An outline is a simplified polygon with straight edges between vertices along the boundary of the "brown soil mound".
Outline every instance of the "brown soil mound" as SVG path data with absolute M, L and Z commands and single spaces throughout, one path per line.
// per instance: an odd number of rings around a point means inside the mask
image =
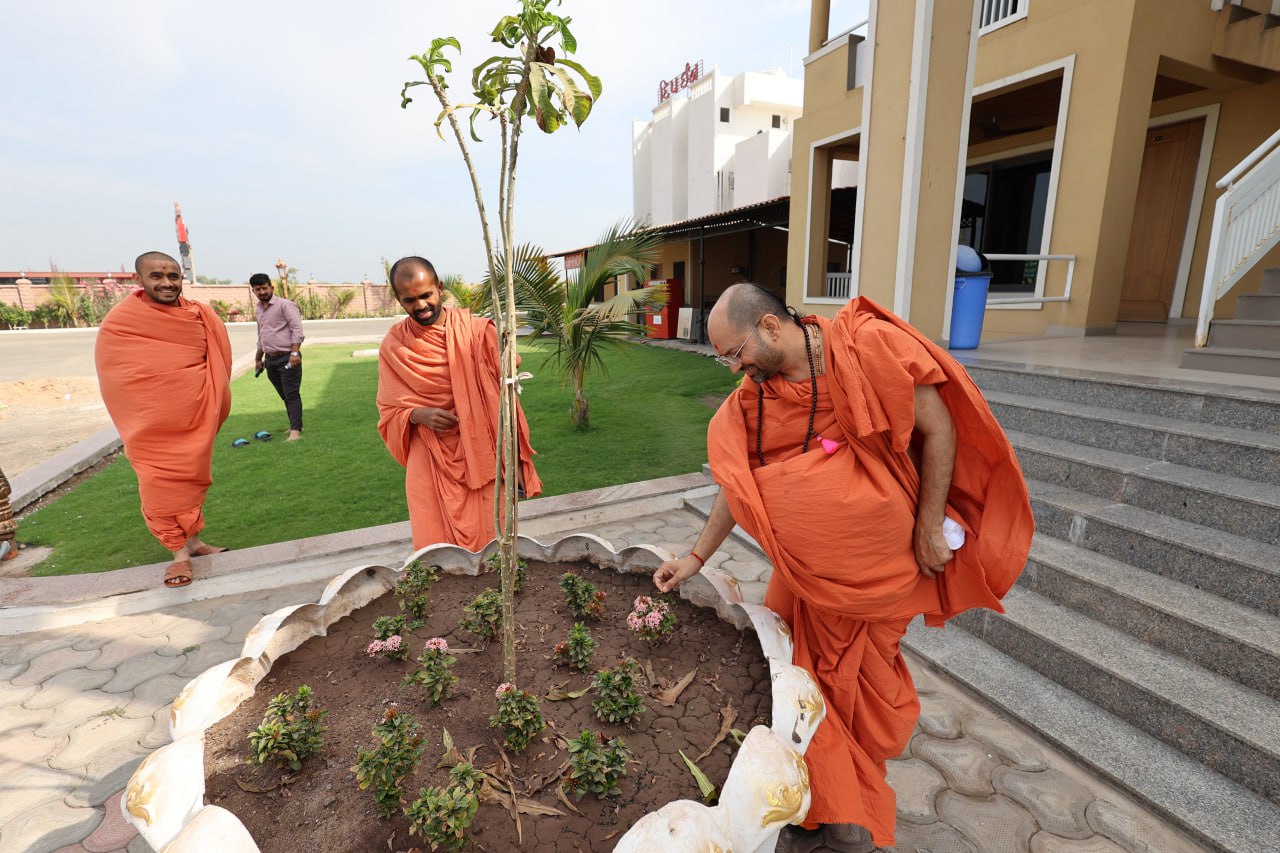
M 565 815 L 521 816 L 522 845 L 511 813 L 497 804 L 482 804 L 471 829 L 472 850 L 609 851 L 619 835 L 644 814 L 674 799 L 699 799 L 699 790 L 678 751 L 694 759 L 714 741 L 720 729 L 722 708 L 736 711 L 734 727 L 744 731 L 769 721 L 769 675 L 756 638 L 720 621 L 714 612 L 676 601 L 677 631 L 665 642 L 652 647 L 629 630 L 624 623 L 635 596 L 654 592 L 648 575 L 624 575 L 583 565 L 530 564 L 528 588 L 517 598 L 518 686 L 537 695 L 550 727 L 522 753 L 509 755 L 516 792 Z M 496 706 L 493 689 L 503 680 L 500 642 L 474 653 L 459 653 L 453 671 L 461 679 L 451 697 L 434 709 L 413 688 L 400 686 L 427 638 L 444 636 L 453 652 L 476 646 L 475 637 L 456 628 L 464 605 L 499 580 L 493 574 L 477 577 L 445 576 L 432 588 L 428 625 L 411 633 L 410 661 L 375 661 L 364 656 L 374 618 L 399 612 L 395 598 L 389 594 L 332 626 L 327 637 L 315 638 L 277 662 L 255 696 L 209 731 L 206 742 L 207 801 L 235 812 L 265 853 L 332 851 L 401 851 L 429 847 L 402 816 L 380 820 L 371 793 L 358 790 L 352 770 L 357 750 L 372 745 L 371 731 L 392 701 L 418 721 L 426 748 L 416 776 L 404 787 L 407 798 L 415 800 L 421 787 L 447 784 L 447 770 L 434 769 L 443 752 L 442 729 L 447 728 L 459 750 L 477 747 L 476 767 L 499 763 L 501 734 L 487 723 Z M 558 588 L 559 577 L 570 568 L 608 593 L 606 617 L 588 625 L 598 644 L 594 666 L 611 666 L 625 654 L 650 667 L 655 677 L 671 685 L 696 668 L 697 673 L 672 708 L 663 706 L 652 689 L 644 698 L 648 709 L 631 728 L 599 722 L 591 709 L 592 693 L 559 702 L 542 699 L 553 686 L 569 692 L 590 685 L 589 677 L 555 665 L 550 653 L 573 624 Z M 316 705 L 329 710 L 325 747 L 293 777 L 247 762 L 249 734 L 258 724 L 272 695 L 310 684 Z M 576 737 L 584 727 L 623 738 L 635 755 L 617 797 L 602 801 L 589 794 L 574 803 L 582 814 L 574 814 L 556 795 L 555 775 L 568 759 L 561 739 Z M 730 737 L 697 762 L 714 784 L 723 784 L 736 749 Z

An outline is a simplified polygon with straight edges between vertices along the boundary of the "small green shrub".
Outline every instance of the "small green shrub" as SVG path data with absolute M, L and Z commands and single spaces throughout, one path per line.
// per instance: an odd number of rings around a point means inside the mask
M 517 566 L 515 580 L 514 591 L 518 594 L 524 591 L 527 580 L 527 564 L 525 560 L 517 557 Z M 501 567 L 500 554 L 494 553 L 487 558 L 486 563 L 488 571 L 493 572 L 499 572 Z
M 421 834 L 433 850 L 462 850 L 467 842 L 467 832 L 475 817 L 479 803 L 476 790 L 479 786 L 480 776 L 469 762 L 461 762 L 450 771 L 450 784 L 447 788 L 435 787 L 420 790 L 418 799 L 404 810 L 410 824 L 410 834 Z
M 415 560 L 407 567 L 395 586 L 394 593 L 400 604 L 402 611 L 412 617 L 420 627 L 421 621 L 426 618 L 429 601 L 429 592 L 432 585 L 438 580 L 440 567 L 435 565 L 424 566 L 420 561 Z
M 490 727 L 503 729 L 504 735 L 504 743 L 507 748 L 516 751 L 522 751 L 545 727 L 545 722 L 536 697 L 517 688 L 512 683 L 502 683 L 495 692 L 498 704 L 498 710 L 490 719 Z
M 393 703 L 384 713 L 384 719 L 373 728 L 373 736 L 378 741 L 372 749 L 358 751 L 356 763 L 351 769 L 361 790 L 372 789 L 380 814 L 384 818 L 390 817 L 399 809 L 403 792 L 401 786 L 405 778 L 413 774 L 421 757 L 423 749 L 418 725 L 410 715 L 401 713 Z
M 591 660 L 598 645 L 583 622 L 577 622 L 572 627 L 566 640 L 556 644 L 553 654 L 557 662 L 564 664 L 573 669 L 585 672 L 591 668 Z
M 620 738 L 613 738 L 606 742 L 598 732 L 583 729 L 578 738 L 569 741 L 570 767 L 567 775 L 562 784 L 566 792 L 574 794 L 579 801 L 588 792 L 602 798 L 616 794 L 619 780 L 624 776 L 631 752 Z
M 576 617 L 597 619 L 603 616 L 606 593 L 596 590 L 594 584 L 584 580 L 574 572 L 565 572 L 560 581 L 560 587 L 568 607 Z
M 392 616 L 382 616 L 375 619 L 372 624 L 372 629 L 376 638 L 385 640 L 394 635 L 403 636 L 408 630 L 405 617 L 402 613 Z
M 442 638 L 436 637 L 428 640 L 418 660 L 419 668 L 405 677 L 402 683 L 407 686 L 417 685 L 424 688 L 428 699 L 434 705 L 438 705 L 452 690 L 458 679 L 449 669 L 457 660 L 448 654 L 448 643 Z
M 366 652 L 369 657 L 397 660 L 405 660 L 408 656 L 408 648 L 403 636 L 408 630 L 404 614 L 398 614 L 394 616 L 383 616 L 373 620 L 372 629 L 376 639 L 368 645 Z
M 302 761 L 323 747 L 323 734 L 326 730 L 322 722 L 328 711 L 311 708 L 312 690 L 308 685 L 301 685 L 295 694 L 280 693 L 270 701 L 261 725 L 247 737 L 251 746 L 250 761 L 259 764 L 271 764 L 282 769 L 286 768 L 295 772 L 301 769 Z
M 27 327 L 31 321 L 31 314 L 18 306 L 11 305 L 6 303 L 0 303 L 0 328 L 6 328 L 10 329 Z
M 460 622 L 460 627 L 486 641 L 493 639 L 497 634 L 502 622 L 502 607 L 501 592 L 496 589 L 488 589 L 481 593 L 469 604 L 464 607 L 464 616 Z
M 593 687 L 598 697 L 591 704 L 599 720 L 611 723 L 627 723 L 646 710 L 642 698 L 634 687 L 639 671 L 639 666 L 634 659 L 628 658 L 617 666 L 600 670 L 593 679 Z

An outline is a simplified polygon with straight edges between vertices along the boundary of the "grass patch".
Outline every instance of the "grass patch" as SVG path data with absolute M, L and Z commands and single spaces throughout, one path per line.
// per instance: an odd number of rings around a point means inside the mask
M 266 378 L 247 374 L 232 382 L 233 411 L 217 437 L 213 460 L 213 482 L 205 506 L 209 542 L 237 549 L 405 520 L 404 471 L 388 454 L 376 430 L 376 359 L 351 359 L 352 345 L 308 346 L 302 392 L 305 426 L 303 441 L 285 443 L 288 427 L 284 407 Z M 710 359 L 689 353 L 644 346 L 629 346 L 606 352 L 607 375 L 598 372 L 588 379 L 591 429 L 577 431 L 568 419 L 572 394 L 547 360 L 547 345 L 523 345 L 524 367 L 536 376 L 524 384 L 523 400 L 546 496 L 695 471 L 705 462 L 705 433 L 714 402 L 733 390 L 734 377 Z M 33 575 L 58 575 L 100 571 L 163 561 L 170 556 L 149 534 L 142 519 L 133 468 L 121 457 L 72 491 L 21 521 L 22 539 L 53 548 L 53 554 L 32 569 Z M 278 438 L 233 449 L 232 440 L 266 429 Z

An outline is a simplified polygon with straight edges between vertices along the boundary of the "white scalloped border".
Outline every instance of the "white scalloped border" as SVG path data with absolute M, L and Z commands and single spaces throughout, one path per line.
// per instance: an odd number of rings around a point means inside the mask
M 170 712 L 170 742 L 147 757 L 129 780 L 122 803 L 125 818 L 155 850 L 165 853 L 208 853 L 261 853 L 247 830 L 231 811 L 204 803 L 204 738 L 206 730 L 250 698 L 274 661 L 311 638 L 325 635 L 329 626 L 390 591 L 405 568 L 416 559 L 440 566 L 446 573 L 476 575 L 497 546 L 493 542 L 479 554 L 447 543 L 428 546 L 412 554 L 398 570 L 374 564 L 354 566 L 329 581 L 318 602 L 285 607 L 263 617 L 246 636 L 240 657 L 209 668 L 186 685 L 176 698 Z M 790 631 L 778 615 L 764 606 L 745 603 L 735 578 L 709 567 L 680 587 L 680 595 L 695 605 L 713 608 L 721 619 L 742 629 L 750 625 L 755 629 L 770 667 L 773 684 L 773 729 L 783 740 L 797 730 L 793 704 L 796 678 L 816 689 L 807 673 L 791 665 L 792 647 Z M 517 537 L 518 556 L 542 562 L 585 562 L 626 573 L 649 573 L 674 555 L 651 545 L 625 547 L 618 552 L 608 541 L 591 534 L 572 534 L 547 545 L 528 537 Z M 802 755 L 808 738 L 798 747 L 789 747 Z

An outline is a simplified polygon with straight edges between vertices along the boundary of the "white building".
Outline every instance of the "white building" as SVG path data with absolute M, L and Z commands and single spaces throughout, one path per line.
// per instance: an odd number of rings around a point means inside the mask
M 742 206 L 789 195 L 791 124 L 801 114 L 804 81 L 787 77 L 782 71 L 745 72 L 733 77 L 722 76 L 715 68 L 654 107 L 652 121 L 633 123 L 633 212 L 636 219 L 656 226 L 730 210 Z

